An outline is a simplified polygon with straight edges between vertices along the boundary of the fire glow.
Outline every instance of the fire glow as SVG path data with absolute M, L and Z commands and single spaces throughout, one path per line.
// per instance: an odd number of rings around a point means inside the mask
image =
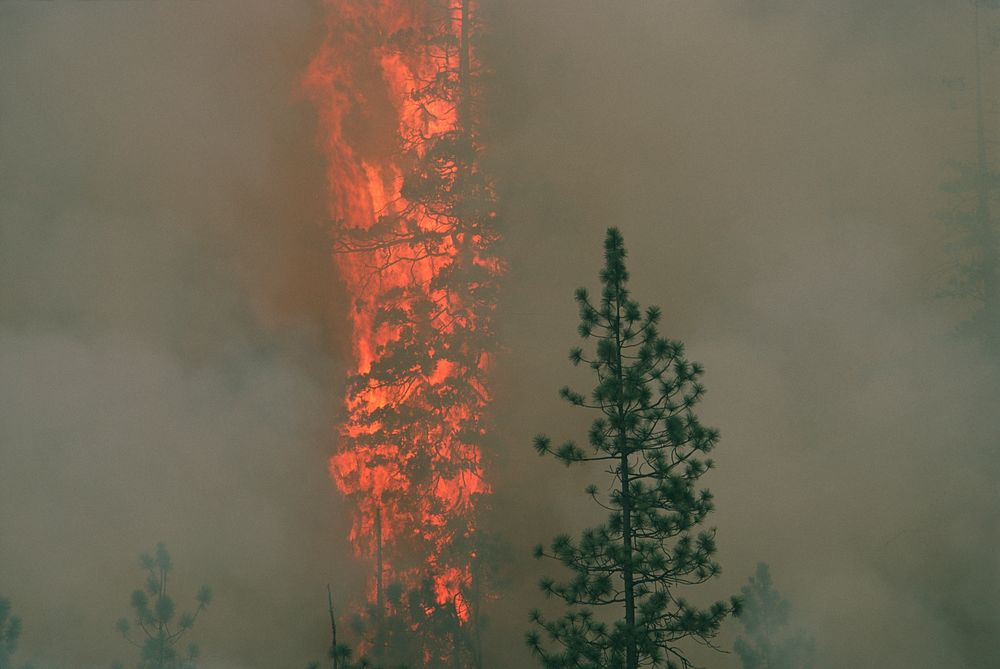
M 356 507 L 350 538 L 357 554 L 376 563 L 369 594 L 381 609 L 383 578 L 411 588 L 430 578 L 436 606 L 445 607 L 464 625 L 473 613 L 472 588 L 477 508 L 491 489 L 483 469 L 484 416 L 490 399 L 487 378 L 494 338 L 491 325 L 502 262 L 495 256 L 495 198 L 492 185 L 479 168 L 476 97 L 478 64 L 472 53 L 477 27 L 468 0 L 331 0 L 327 4 L 327 34 L 307 72 L 304 84 L 318 108 L 321 146 L 326 156 L 330 214 L 335 223 L 334 261 L 353 302 L 350 311 L 354 368 L 347 385 L 344 417 L 329 468 L 335 483 Z

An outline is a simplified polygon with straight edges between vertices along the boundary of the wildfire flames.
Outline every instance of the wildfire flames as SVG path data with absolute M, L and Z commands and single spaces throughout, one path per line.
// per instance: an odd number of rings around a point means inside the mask
M 335 224 L 334 260 L 353 301 L 350 313 L 355 367 L 346 387 L 346 414 L 329 468 L 338 487 L 356 506 L 350 539 L 358 554 L 377 562 L 370 595 L 382 607 L 383 578 L 411 588 L 430 580 L 435 603 L 464 624 L 473 612 L 473 570 L 477 505 L 491 489 L 483 471 L 484 414 L 488 402 L 487 373 L 494 345 L 491 323 L 497 280 L 504 268 L 495 254 L 495 197 L 491 183 L 480 170 L 477 99 L 479 66 L 472 52 L 478 29 L 469 0 L 331 0 L 327 5 L 327 36 L 306 74 L 305 84 L 319 111 L 320 140 L 328 162 L 329 210 Z

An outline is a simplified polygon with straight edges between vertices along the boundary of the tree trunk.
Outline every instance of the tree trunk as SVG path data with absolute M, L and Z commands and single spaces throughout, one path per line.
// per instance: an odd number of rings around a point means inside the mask
M 626 411 L 624 396 L 623 361 L 622 350 L 622 297 L 620 289 L 616 297 L 615 337 L 616 343 L 616 373 L 619 390 L 617 409 L 619 422 L 618 429 L 618 445 L 620 456 L 620 477 L 622 508 L 622 535 L 624 556 L 622 570 L 624 592 L 625 620 L 627 630 L 626 647 L 626 669 L 638 669 L 637 645 L 635 635 L 635 615 L 632 532 L 631 520 L 632 504 L 630 489 L 629 455 L 627 447 L 627 437 L 624 420 Z
M 332 593 L 329 583 L 328 586 L 328 603 L 331 628 L 331 659 L 333 669 L 339 669 L 339 659 L 337 655 L 337 634 L 335 616 L 332 598 Z
M 470 114 L 471 81 L 470 83 L 471 56 L 469 40 L 470 0 L 461 0 L 460 13 L 459 73 L 459 97 L 457 111 L 459 127 L 468 133 L 471 121 Z
M 386 649 L 384 645 L 386 640 L 383 625 L 385 613 L 383 577 L 383 564 L 382 545 L 383 541 L 382 524 L 382 507 L 380 501 L 376 508 L 375 521 L 376 565 L 376 610 L 375 621 L 376 639 L 373 649 L 376 660 L 380 662 L 384 659 Z

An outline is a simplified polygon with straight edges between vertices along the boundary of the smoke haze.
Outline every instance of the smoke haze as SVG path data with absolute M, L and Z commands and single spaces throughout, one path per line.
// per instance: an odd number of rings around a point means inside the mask
M 933 298 L 942 285 L 947 231 L 934 216 L 952 205 L 937 187 L 948 175 L 944 162 L 974 157 L 971 94 L 941 86 L 943 78 L 971 76 L 971 12 L 964 2 L 726 0 L 628 3 L 492 0 L 483 6 L 491 36 L 480 55 L 495 71 L 489 98 L 490 167 L 498 179 L 509 271 L 498 321 L 506 349 L 498 366 L 489 527 L 504 538 L 510 558 L 484 640 L 488 667 L 530 666 L 521 642 L 528 608 L 542 604 L 534 582 L 557 567 L 529 560 L 530 546 L 598 518 L 581 489 L 597 477 L 535 457 L 529 442 L 536 432 L 583 441 L 589 419 L 561 404 L 555 391 L 566 382 L 589 388 L 565 356 L 576 341 L 575 287 L 595 287 L 604 230 L 614 224 L 626 235 L 635 298 L 664 308 L 664 330 L 706 367 L 703 419 L 723 432 L 708 485 L 715 495 L 722 578 L 690 597 L 700 602 L 737 592 L 759 560 L 771 563 L 777 588 L 792 601 L 796 622 L 816 638 L 818 667 L 997 667 L 1000 581 L 994 363 L 952 333 L 966 313 L 961 306 Z M 207 582 L 217 597 L 195 630 L 207 668 L 304 666 L 327 648 L 326 582 L 344 609 L 360 595 L 364 573 L 345 544 L 349 513 L 326 474 L 347 355 L 346 301 L 333 270 L 314 112 L 298 91 L 299 80 L 322 35 L 322 8 L 314 3 L 233 2 L 193 4 L 4 3 L 0 12 L 0 587 L 26 624 L 18 658 L 45 667 L 101 667 L 133 656 L 112 628 L 142 580 L 135 557 L 163 539 L 174 557 L 181 603 Z M 699 655 L 710 667 L 737 667 L 734 655 Z M 728 647 L 738 626 L 728 622 L 722 645 Z

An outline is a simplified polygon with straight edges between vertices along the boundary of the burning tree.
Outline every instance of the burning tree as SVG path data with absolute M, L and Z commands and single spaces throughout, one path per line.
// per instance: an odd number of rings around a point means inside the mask
M 472 564 L 476 553 L 476 513 L 480 498 L 490 492 L 482 461 L 490 359 L 495 347 L 491 321 L 502 264 L 493 250 L 496 242 L 494 189 L 478 160 L 481 149 L 476 104 L 480 68 L 473 54 L 478 28 L 470 1 L 334 0 L 328 3 L 328 36 L 306 75 L 306 85 L 319 107 L 322 144 L 327 154 L 331 214 L 335 222 L 334 258 L 353 301 L 351 313 L 354 370 L 347 383 L 346 414 L 329 468 L 340 490 L 354 502 L 356 508 L 350 538 L 357 552 L 375 563 L 367 625 L 378 656 L 390 617 L 408 617 L 407 629 L 422 639 L 420 655 L 424 665 L 452 664 L 460 654 L 477 655 L 465 640 L 475 637 L 462 629 L 476 618 Z M 407 596 L 387 598 L 390 584 Z M 415 609 L 402 603 L 415 597 L 423 603 Z
M 544 579 L 540 586 L 547 595 L 562 598 L 570 611 L 551 621 L 535 610 L 531 617 L 540 629 L 528 633 L 527 642 L 546 668 L 635 669 L 641 666 L 674 668 L 693 666 L 677 642 L 689 637 L 709 645 L 724 618 L 735 610 L 739 601 L 716 602 L 706 609 L 696 608 L 678 595 L 679 587 L 702 583 L 719 574 L 714 530 L 696 531 L 714 507 L 710 491 L 695 489 L 699 479 L 714 463 L 705 457 L 717 443 L 719 431 L 702 425 L 692 410 L 704 393 L 701 365 L 686 360 L 682 343 L 659 336 L 660 311 L 653 306 L 644 311 L 629 297 L 625 246 L 619 230 L 611 228 L 606 235 L 600 302 L 594 303 L 585 289 L 578 289 L 576 298 L 580 311 L 580 336 L 597 340 L 592 355 L 577 347 L 569 353 L 573 364 L 587 363 L 598 381 L 589 397 L 564 387 L 560 395 L 572 404 L 598 413 L 589 430 L 590 454 L 570 440 L 557 447 L 543 434 L 534 439 L 538 453 L 552 455 L 565 464 L 594 463 L 605 465 L 610 476 L 610 493 L 602 496 L 599 485 L 588 486 L 587 494 L 610 514 L 605 524 L 585 530 L 578 540 L 562 534 L 554 539 L 548 552 L 538 545 L 535 557 L 553 557 L 575 573 L 568 582 Z M 594 613 L 588 606 L 617 607 L 623 616 L 609 623 Z

